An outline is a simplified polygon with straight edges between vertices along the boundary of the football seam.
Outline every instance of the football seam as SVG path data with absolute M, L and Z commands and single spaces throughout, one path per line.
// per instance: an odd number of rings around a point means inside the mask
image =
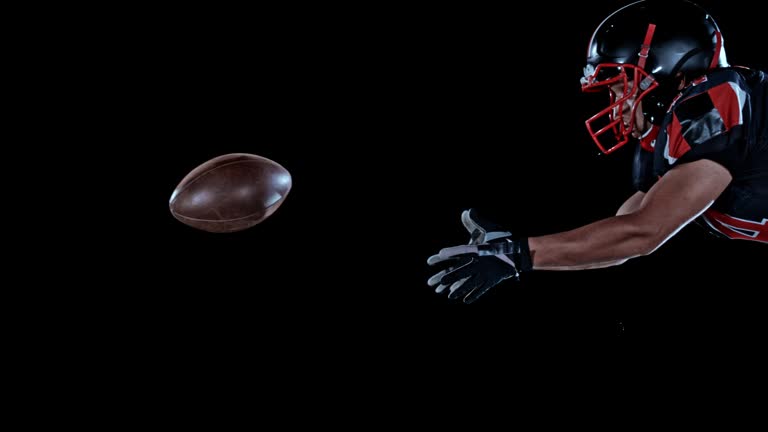
M 208 175 L 214 171 L 227 166 L 240 163 L 249 162 L 254 162 L 252 161 L 245 161 L 241 160 L 239 161 L 235 161 L 224 164 L 210 169 L 200 174 L 197 178 L 190 182 L 182 188 L 178 190 L 174 199 L 168 205 L 172 205 L 179 197 L 183 192 L 193 184 L 198 181 L 205 176 Z M 286 169 L 278 164 L 284 171 Z M 276 163 L 272 161 L 272 163 Z
M 204 219 L 195 218 L 184 215 L 174 211 L 171 208 L 171 212 L 175 215 L 191 221 L 195 221 L 211 223 L 223 223 L 237 221 L 249 218 L 259 213 L 260 212 L 255 212 L 242 217 L 231 219 L 220 220 Z M 281 203 L 288 194 L 285 194 L 276 202 L 264 208 L 264 212 L 272 207 Z

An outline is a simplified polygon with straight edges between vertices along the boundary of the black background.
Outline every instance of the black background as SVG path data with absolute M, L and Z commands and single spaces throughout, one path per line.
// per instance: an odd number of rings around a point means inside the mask
M 761 267 L 768 255 L 764 244 L 718 241 L 692 226 L 684 229 L 657 252 L 615 268 L 577 272 L 534 272 L 519 284 L 503 283 L 474 305 L 460 305 L 434 293 L 425 282 L 434 273 L 425 260 L 441 248 L 467 242 L 459 217 L 462 210 L 472 206 L 514 230 L 534 235 L 573 228 L 611 215 L 631 193 L 631 150 L 599 157 L 582 123 L 598 106 L 580 93 L 579 84 L 587 40 L 600 21 L 624 2 L 602 1 L 566 6 L 555 13 L 550 4 L 538 2 L 517 10 L 450 6 L 284 7 L 263 6 L 259 10 L 213 9 L 158 10 L 140 24 L 128 46 L 126 97 L 140 106 L 125 117 L 124 151 L 135 161 L 130 176 L 131 191 L 121 204 L 130 218 L 115 218 L 126 253 L 115 276 L 121 281 L 117 304 L 132 308 L 126 328 L 146 328 L 156 346 L 220 352 L 227 358 L 253 350 L 269 354 L 295 348 L 319 356 L 342 349 L 399 357 L 392 353 L 504 350 L 518 342 L 598 341 L 608 344 L 636 341 L 751 337 L 762 322 Z M 236 234 L 210 234 L 176 222 L 167 207 L 174 186 L 194 167 L 215 156 L 235 152 L 252 153 L 274 159 L 293 175 L 293 189 L 281 208 L 262 224 Z M 731 63 L 767 69 L 762 24 L 754 11 L 715 1 L 703 3 L 719 22 Z

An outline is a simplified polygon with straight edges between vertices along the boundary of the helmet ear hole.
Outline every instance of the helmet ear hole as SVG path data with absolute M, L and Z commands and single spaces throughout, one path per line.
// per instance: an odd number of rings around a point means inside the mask
M 649 92 L 642 100 L 642 106 L 643 114 L 648 121 L 655 125 L 659 125 L 664 118 L 671 102 L 679 91 L 676 84 L 667 83 L 666 85 L 661 85 L 652 91 Z
M 662 121 L 666 112 L 667 106 L 661 101 L 659 99 L 649 95 L 644 98 L 643 103 L 643 114 L 646 119 L 652 124 L 659 125 Z

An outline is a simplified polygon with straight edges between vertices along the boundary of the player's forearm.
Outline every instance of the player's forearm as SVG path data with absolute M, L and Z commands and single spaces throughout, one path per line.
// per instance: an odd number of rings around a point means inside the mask
M 532 255 L 534 269 L 545 270 L 575 270 L 606 267 L 620 264 L 631 258 L 648 254 L 660 244 L 660 233 L 656 232 L 646 224 L 638 223 L 636 215 L 621 215 L 601 220 L 573 230 L 555 234 L 528 238 Z

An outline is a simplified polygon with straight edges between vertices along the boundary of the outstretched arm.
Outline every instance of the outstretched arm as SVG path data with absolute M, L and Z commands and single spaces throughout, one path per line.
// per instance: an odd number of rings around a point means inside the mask
M 605 267 L 620 264 L 631 258 L 650 254 L 670 238 L 683 227 L 707 209 L 729 184 L 732 178 L 729 172 L 722 166 L 710 160 L 700 160 L 678 166 L 668 172 L 645 194 L 639 193 L 632 196 L 620 209 L 617 215 L 566 232 L 529 238 L 529 244 L 533 261 L 533 268 L 539 270 L 574 270 Z

